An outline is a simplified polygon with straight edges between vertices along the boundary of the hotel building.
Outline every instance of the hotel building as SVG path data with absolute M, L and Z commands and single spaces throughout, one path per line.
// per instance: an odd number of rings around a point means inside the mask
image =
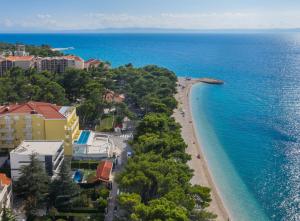
M 24 140 L 64 140 L 65 155 L 72 156 L 73 150 L 73 144 L 80 134 L 79 127 L 79 119 L 76 113 L 76 108 L 69 106 L 58 106 L 54 104 L 39 102 L 30 102 L 22 104 L 16 104 L 5 106 L 0 106 L 0 151 L 7 152 L 15 148 Z
M 40 57 L 36 59 L 36 67 L 38 71 L 47 71 L 55 73 L 63 73 L 69 68 L 80 69 L 84 69 L 84 60 L 81 58 L 77 56 L 73 56 L 69 55 L 71 56 L 51 57 Z
M 0 56 L 0 77 L 8 70 L 14 67 L 19 67 L 25 70 L 27 70 L 31 68 L 37 68 L 38 71 L 47 71 L 55 73 L 63 73 L 69 68 L 80 69 L 84 69 L 84 60 L 81 58 L 77 56 L 73 56 L 69 55 L 71 56 L 51 57 L 45 57 L 23 56 L 11 56 L 3 57 L 5 56 Z

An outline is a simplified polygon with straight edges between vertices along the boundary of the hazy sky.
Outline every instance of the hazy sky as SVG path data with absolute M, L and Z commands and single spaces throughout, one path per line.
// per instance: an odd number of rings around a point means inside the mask
M 8 0 L 0 0 L 0 32 L 14 31 L 65 30 L 113 28 L 130 28 L 134 27 L 145 28 L 214 29 L 255 29 L 260 28 L 264 29 L 273 28 L 300 28 L 300 0 L 105 0 Z

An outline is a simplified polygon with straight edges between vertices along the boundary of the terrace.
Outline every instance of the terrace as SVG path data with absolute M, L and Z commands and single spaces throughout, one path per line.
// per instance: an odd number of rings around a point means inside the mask
M 85 130 L 81 131 L 80 135 L 77 141 L 74 142 L 73 147 L 73 159 L 77 160 L 94 159 L 100 159 L 107 158 L 111 157 L 111 151 L 113 147 L 114 143 L 110 140 L 108 135 L 92 132 L 94 131 Z

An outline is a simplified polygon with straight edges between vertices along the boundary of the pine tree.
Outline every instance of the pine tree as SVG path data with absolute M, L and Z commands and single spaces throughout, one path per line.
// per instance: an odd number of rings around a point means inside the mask
M 73 181 L 71 174 L 70 165 L 70 161 L 66 159 L 64 159 L 59 173 L 56 179 L 51 183 L 50 192 L 50 201 L 52 205 L 59 209 L 59 208 L 64 207 L 69 207 L 73 198 L 78 195 L 80 191 L 79 186 L 75 183 Z
M 49 185 L 49 178 L 46 173 L 41 162 L 37 158 L 37 154 L 31 154 L 30 157 L 30 164 L 26 165 L 21 168 L 21 175 L 16 183 L 15 191 L 18 196 L 25 201 L 25 205 L 26 215 L 30 217 L 35 215 L 37 209 L 42 208 L 44 204 L 43 204 L 46 200 L 48 195 Z

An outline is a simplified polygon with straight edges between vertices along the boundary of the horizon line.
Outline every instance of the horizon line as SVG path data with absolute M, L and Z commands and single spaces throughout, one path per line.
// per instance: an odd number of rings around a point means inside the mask
M 300 27 L 294 28 L 232 28 L 198 29 L 173 28 L 155 28 L 132 27 L 128 28 L 113 28 L 91 29 L 81 29 L 59 30 L 41 30 L 15 31 L 12 30 L 8 31 L 0 30 L 0 34 L 91 34 L 104 33 L 102 34 L 109 33 L 107 34 L 116 33 L 135 33 L 133 34 L 140 33 L 191 33 L 214 32 L 270 32 L 274 31 L 277 32 L 296 31 L 300 31 Z

